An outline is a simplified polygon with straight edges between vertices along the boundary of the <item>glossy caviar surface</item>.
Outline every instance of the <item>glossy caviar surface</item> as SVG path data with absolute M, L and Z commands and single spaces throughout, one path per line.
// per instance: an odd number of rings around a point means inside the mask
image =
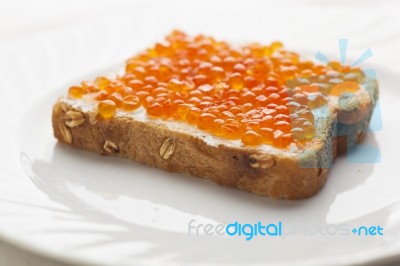
M 98 77 L 92 82 L 86 82 L 69 88 L 69 97 L 78 99 L 82 98 L 96 101 L 98 116 L 103 119 L 113 118 L 117 110 L 131 112 L 141 107 L 145 108 L 149 117 L 168 120 L 183 121 L 211 134 L 227 139 L 240 139 L 244 145 L 253 145 L 268 144 L 282 149 L 292 143 L 302 144 L 313 139 L 315 134 L 315 120 L 312 109 L 326 105 L 329 95 L 338 96 L 344 92 L 356 92 L 364 78 L 363 73 L 360 69 L 343 66 L 337 62 L 331 62 L 327 65 L 301 60 L 298 54 L 284 49 L 282 43 L 276 42 L 266 45 L 255 43 L 239 47 L 232 46 L 225 42 L 201 35 L 191 37 L 180 31 L 174 31 L 161 42 L 132 58 L 127 61 L 124 74 L 114 78 Z

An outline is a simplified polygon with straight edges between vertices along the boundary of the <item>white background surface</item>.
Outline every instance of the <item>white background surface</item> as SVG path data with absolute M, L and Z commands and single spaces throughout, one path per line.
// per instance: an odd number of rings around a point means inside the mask
M 135 47 L 145 47 L 161 37 L 160 32 L 168 33 L 172 26 L 194 33 L 202 32 L 236 41 L 256 40 L 260 41 L 283 40 L 287 46 L 302 50 L 321 50 L 328 54 L 337 54 L 337 38 L 349 38 L 349 54 L 354 58 L 361 54 L 366 48 L 371 48 L 375 55 L 367 62 L 373 66 L 383 66 L 396 73 L 400 73 L 400 22 L 398 14 L 400 10 L 400 1 L 291 1 L 221 1 L 217 3 L 210 1 L 193 2 L 189 1 L 152 1 L 157 9 L 152 11 L 144 1 L 0 1 L 0 72 L 17 71 L 21 66 L 25 68 L 23 73 L 29 73 L 30 69 L 39 74 L 21 77 L 32 81 L 33 90 L 49 91 L 63 83 L 83 74 L 121 61 L 137 51 Z M 38 265 L 45 266 L 61 265 L 19 250 L 19 249 L 0 241 L 0 266 Z M 57 55 L 61 51 L 67 51 L 73 56 L 71 61 L 61 62 L 49 54 Z M 0 80 L 0 92 L 16 89 L 19 84 L 11 84 L 5 80 Z M 24 99 L 27 107 L 36 101 L 35 93 Z M 197 10 L 195 18 L 187 15 L 184 10 Z M 138 10 L 147 10 L 148 17 L 137 16 Z M 70 37 L 70 41 L 64 41 L 69 38 L 59 38 L 60 32 Z M 58 72 L 59 68 L 54 64 L 65 64 L 62 72 Z M 24 107 L 20 106 L 16 112 L 22 112 Z M 298 13 L 305 14 L 299 19 Z M 74 55 L 82 56 L 75 59 Z M 43 81 L 42 85 L 37 80 Z

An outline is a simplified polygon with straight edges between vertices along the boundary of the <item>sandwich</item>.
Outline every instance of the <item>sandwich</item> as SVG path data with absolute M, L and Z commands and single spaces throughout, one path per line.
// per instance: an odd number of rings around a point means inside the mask
M 378 82 L 360 69 L 332 61 L 326 64 L 304 59 L 298 53 L 285 49 L 282 43 L 277 41 L 269 44 L 252 43 L 238 47 L 205 35 L 190 36 L 180 31 L 173 31 L 162 41 L 128 59 L 123 69 L 118 74 L 110 76 L 103 75 L 70 87 L 64 96 L 60 97 L 53 106 L 52 123 L 55 136 L 60 143 L 101 154 L 126 158 L 171 172 L 181 172 L 192 176 L 209 179 L 217 184 L 242 190 L 276 199 L 299 199 L 312 196 L 322 188 L 335 157 L 363 140 L 378 96 Z

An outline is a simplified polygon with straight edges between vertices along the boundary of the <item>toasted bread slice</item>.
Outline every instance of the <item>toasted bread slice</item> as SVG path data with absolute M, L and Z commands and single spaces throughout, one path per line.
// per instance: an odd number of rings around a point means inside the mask
M 181 172 L 199 177 L 208 178 L 221 185 L 231 187 L 274 198 L 296 199 L 308 197 L 316 193 L 324 184 L 333 161 L 338 152 L 342 152 L 361 141 L 367 129 L 378 95 L 377 82 L 358 69 L 335 62 L 324 65 L 301 59 L 298 54 L 285 50 L 280 42 L 274 42 L 269 45 L 251 44 L 238 49 L 209 37 L 201 35 L 192 37 L 175 30 L 164 41 L 128 60 L 123 73 L 115 78 L 98 77 L 93 83 L 84 82 L 80 85 L 70 87 L 68 96 L 59 99 L 54 106 L 52 120 L 55 137 L 62 143 L 103 154 L 124 157 L 172 172 Z
M 378 94 L 378 87 L 375 80 L 368 78 L 363 85 L 364 89 L 353 95 L 352 101 L 331 97 L 328 105 L 313 110 L 316 122 L 316 134 L 313 140 L 302 147 L 291 145 L 283 150 L 269 145 L 245 146 L 238 140 L 229 140 L 209 134 L 183 122 L 148 118 L 143 107 L 131 113 L 118 111 L 112 119 L 98 119 L 96 112 L 96 103 L 86 100 L 65 97 L 58 100 L 54 106 L 52 118 L 54 134 L 60 143 L 65 143 L 77 148 L 92 151 L 101 154 L 130 158 L 135 161 L 172 172 L 182 172 L 193 176 L 207 178 L 220 185 L 231 187 L 278 199 L 298 199 L 308 197 L 314 194 L 325 184 L 330 166 L 338 151 L 343 151 L 362 140 L 367 128 Z M 341 135 L 337 137 L 338 130 Z

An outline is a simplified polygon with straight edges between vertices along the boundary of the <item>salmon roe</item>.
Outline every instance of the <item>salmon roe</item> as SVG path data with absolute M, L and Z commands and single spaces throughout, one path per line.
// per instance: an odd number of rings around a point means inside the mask
M 173 31 L 164 40 L 127 61 L 124 74 L 115 78 L 98 77 L 92 83 L 86 82 L 70 87 L 69 94 L 71 98 L 92 100 L 97 102 L 98 115 L 103 119 L 112 118 L 118 110 L 131 113 L 140 107 L 145 109 L 150 118 L 168 119 L 185 122 L 219 137 L 234 140 L 240 140 L 245 145 L 255 145 L 266 144 L 284 148 L 294 142 L 300 145 L 313 139 L 315 135 L 315 120 L 312 110 L 324 106 L 328 96 L 339 96 L 344 92 L 356 93 L 365 77 L 360 69 L 342 65 L 338 62 L 334 61 L 324 65 L 302 60 L 297 53 L 285 50 L 281 42 L 273 42 L 269 45 L 254 43 L 239 48 L 231 46 L 225 42 L 201 35 L 191 37 L 180 31 Z

